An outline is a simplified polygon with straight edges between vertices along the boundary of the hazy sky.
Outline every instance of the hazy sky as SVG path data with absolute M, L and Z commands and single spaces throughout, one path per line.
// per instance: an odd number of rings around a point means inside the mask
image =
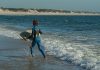
M 73 10 L 77 10 L 92 11 L 99 11 L 100 13 L 100 0 L 0 0 L 0 7 L 4 7 L 19 8 L 39 8 L 54 9 L 58 9 Z

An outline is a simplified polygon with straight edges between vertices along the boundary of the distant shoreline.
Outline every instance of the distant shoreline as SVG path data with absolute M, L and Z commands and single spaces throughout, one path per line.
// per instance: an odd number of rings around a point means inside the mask
M 59 15 L 72 16 L 100 16 L 100 13 L 91 13 L 79 12 L 80 13 L 74 12 L 67 12 L 66 14 L 66 12 L 52 11 L 42 11 L 38 12 L 37 10 L 30 10 L 26 11 L 16 10 L 18 11 L 6 10 L 0 9 L 0 15 Z

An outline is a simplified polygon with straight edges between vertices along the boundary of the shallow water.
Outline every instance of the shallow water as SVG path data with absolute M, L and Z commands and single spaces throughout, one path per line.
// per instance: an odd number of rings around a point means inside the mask
M 63 61 L 61 61 L 56 58 L 52 56 L 47 55 L 47 59 L 46 60 L 44 59 L 43 58 L 37 49 L 36 47 L 35 50 L 36 55 L 35 57 L 31 57 L 29 51 L 28 52 L 29 48 L 27 45 L 27 42 L 24 42 L 21 40 L 14 39 L 2 36 L 0 36 L 0 70 L 56 70 L 54 69 L 61 70 L 67 70 L 65 69 L 72 70 L 84 70 L 79 67 L 66 62 L 66 63 Z

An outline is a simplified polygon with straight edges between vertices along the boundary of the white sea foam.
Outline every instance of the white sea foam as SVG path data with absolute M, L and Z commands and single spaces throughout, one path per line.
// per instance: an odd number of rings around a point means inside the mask
M 12 30 L 8 29 L 7 29 L 0 27 L 0 35 L 13 38 L 15 39 L 19 39 L 20 37 L 19 32 L 17 31 Z
M 96 56 L 91 49 L 90 49 L 84 46 L 93 46 L 91 45 L 86 45 L 78 43 L 74 44 L 76 43 L 67 43 L 61 40 L 58 40 L 60 39 L 53 37 L 55 38 L 50 37 L 52 38 L 48 37 L 48 38 L 45 37 L 43 41 L 46 47 L 46 50 L 49 52 L 46 52 L 50 55 L 53 55 L 61 59 L 62 60 L 68 61 L 75 64 L 80 66 L 86 69 L 87 70 L 100 70 L 100 63 L 98 63 L 99 60 L 97 59 L 100 59 L 100 57 Z

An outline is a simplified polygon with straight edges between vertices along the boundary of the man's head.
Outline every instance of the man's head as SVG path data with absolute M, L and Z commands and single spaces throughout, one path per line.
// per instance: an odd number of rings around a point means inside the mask
M 38 25 L 39 21 L 38 23 L 38 20 L 33 20 L 32 23 L 34 25 Z

